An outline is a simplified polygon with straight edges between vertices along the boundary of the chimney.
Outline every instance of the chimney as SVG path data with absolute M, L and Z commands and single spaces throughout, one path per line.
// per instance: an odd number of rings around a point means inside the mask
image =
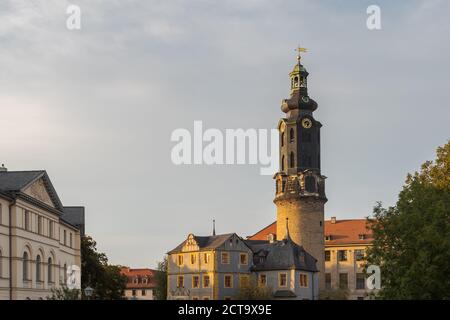
M 7 172 L 8 171 L 4 164 L 2 164 L 0 168 L 0 172 Z
M 336 223 L 336 217 L 331 217 L 331 223 L 334 224 Z

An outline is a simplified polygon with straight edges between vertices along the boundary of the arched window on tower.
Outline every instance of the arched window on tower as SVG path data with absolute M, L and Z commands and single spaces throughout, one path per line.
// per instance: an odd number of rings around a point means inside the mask
M 296 76 L 295 75 L 293 82 L 293 87 L 296 88 L 299 86 L 299 78 Z
M 281 135 L 281 145 L 283 148 L 284 144 L 285 136 L 285 132 L 282 132 Z
M 295 166 L 295 156 L 293 152 L 291 152 L 290 155 L 290 161 L 289 166 L 290 168 L 294 168 Z
M 294 142 L 295 138 L 295 135 L 294 130 L 295 129 L 291 128 L 289 134 L 289 139 L 291 143 Z
M 313 193 L 317 192 L 316 187 L 316 182 L 314 177 L 312 176 L 307 176 L 305 179 L 305 188 L 307 192 Z
M 283 154 L 281 161 L 281 171 L 284 171 L 285 169 L 285 157 Z

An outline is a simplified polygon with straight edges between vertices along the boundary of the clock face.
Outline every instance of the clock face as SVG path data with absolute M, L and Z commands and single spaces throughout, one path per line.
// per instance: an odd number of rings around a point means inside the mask
M 307 97 L 302 97 L 302 99 L 306 104 L 309 100 L 309 98 Z
M 301 123 L 303 128 L 308 129 L 312 127 L 312 123 L 311 119 L 307 118 L 304 118 Z

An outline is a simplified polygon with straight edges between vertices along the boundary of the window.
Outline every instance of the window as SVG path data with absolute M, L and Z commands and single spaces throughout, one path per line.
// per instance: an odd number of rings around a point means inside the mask
M 325 241 L 329 241 L 332 240 L 332 236 L 330 235 L 325 235 Z
M 24 252 L 23 255 L 23 262 L 22 260 L 23 268 L 23 280 L 25 281 L 29 279 L 29 270 L 28 272 L 29 257 L 27 252 Z
M 248 287 L 249 285 L 249 277 L 246 275 L 242 275 L 242 277 L 241 275 L 239 279 L 240 281 L 240 287 L 243 288 Z
M 289 135 L 289 139 L 291 143 L 294 142 L 295 138 L 294 129 L 292 128 L 291 127 Z
M 52 258 L 50 257 L 48 258 L 47 269 L 48 267 L 47 274 L 48 282 L 53 282 L 52 265 Z
M 338 260 L 341 261 L 347 261 L 347 250 L 338 250 Z
M 293 152 L 291 152 L 290 155 L 290 160 L 289 167 L 291 168 L 295 167 L 295 156 Z
M 204 256 L 204 263 L 207 264 L 209 263 L 210 259 L 210 255 L 209 253 L 205 253 Z
M 181 255 L 178 255 L 177 260 L 178 267 L 179 266 L 183 265 L 183 255 L 179 254 Z
M 221 255 L 221 263 L 224 264 L 228 264 L 230 263 L 229 258 L 229 253 L 227 252 L 222 252 Z
M 233 286 L 232 275 L 224 275 L 224 287 L 227 288 L 232 288 Z
M 308 287 L 308 278 L 307 274 L 300 274 L 299 281 L 300 279 L 300 287 Z
M 281 134 L 281 146 L 283 147 L 284 146 L 285 134 L 283 131 Z
M 63 276 L 64 282 L 64 284 L 67 284 L 67 265 L 65 262 L 63 272 L 64 272 Z
M 325 288 L 327 289 L 331 289 L 331 273 L 326 273 L 325 276 Z
M 287 274 L 285 273 L 280 273 L 278 277 L 279 287 L 286 287 L 287 285 Z
M 199 300 L 199 297 L 195 296 L 194 297 L 193 295 L 192 300 Z
M 204 298 L 203 296 L 203 300 L 210 300 L 209 296 L 205 296 Z
M 1 250 L 0 251 L 0 278 L 2 278 L 3 274 L 3 258 Z M 1 210 L 1 206 L 0 209 Z M 1 215 L 1 211 L 0 212 Z
M 240 256 L 240 264 L 243 265 L 247 265 L 248 263 L 248 255 L 245 253 L 241 253 Z
M 366 238 L 365 234 L 359 234 L 359 240 L 365 240 Z
M 36 281 L 38 282 L 42 281 L 41 276 L 41 256 L 39 255 L 37 255 L 36 260 Z
M 29 211 L 25 211 L 25 218 L 24 220 L 25 228 L 28 232 L 30 229 L 30 213 Z
M 230 296 L 226 296 L 225 295 L 224 300 L 232 300 Z
M 357 273 L 356 276 L 356 289 L 365 289 L 365 283 L 366 281 L 364 273 Z
M 136 291 L 134 288 L 132 291 L 132 296 L 136 296 Z
M 316 192 L 316 182 L 314 177 L 312 176 L 307 176 L 305 179 L 305 187 L 306 191 L 311 193 Z
M 73 246 L 73 236 L 71 232 L 69 235 L 69 245 L 71 249 Z
M 283 154 L 281 161 L 281 171 L 284 171 L 285 169 L 285 157 Z
M 178 276 L 177 279 L 177 287 L 179 288 L 184 287 L 184 276 Z
M 51 220 L 49 220 L 49 237 L 52 238 L 54 237 L 54 222 Z
M 348 274 L 346 273 L 340 273 L 339 276 L 339 288 L 342 289 L 348 289 Z
M 365 259 L 364 258 L 365 253 L 364 249 L 356 249 L 354 252 L 355 256 L 355 260 L 357 261 L 361 261 Z
M 264 274 L 260 274 L 259 277 L 259 282 L 260 286 L 266 286 L 267 282 L 267 276 Z
M 209 275 L 204 275 L 203 278 L 203 287 L 205 288 L 209 288 L 210 286 L 210 279 Z
M 141 293 L 142 296 L 146 296 L 146 290 L 142 290 Z
M 43 224 L 43 218 L 42 216 L 38 216 L 38 234 L 43 234 L 43 230 L 42 226 L 43 228 L 42 222 Z
M 67 243 L 67 233 L 65 229 L 63 232 L 63 243 L 66 247 Z
M 195 254 L 191 254 L 190 256 L 190 260 L 191 264 L 195 264 L 196 260 L 196 258 Z
M 326 250 L 325 253 L 325 261 L 330 261 L 331 259 L 331 254 L 329 250 Z
M 192 279 L 192 287 L 195 288 L 199 288 L 200 281 L 199 280 L 199 276 L 193 276 Z

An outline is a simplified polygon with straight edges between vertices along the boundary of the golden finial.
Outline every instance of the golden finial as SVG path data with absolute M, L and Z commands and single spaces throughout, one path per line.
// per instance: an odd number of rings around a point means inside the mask
M 303 52 L 307 53 L 305 52 L 308 52 L 308 49 L 300 46 L 301 45 L 299 45 L 296 50 L 298 52 L 297 57 L 298 61 L 302 60 L 301 59 L 301 53 Z

